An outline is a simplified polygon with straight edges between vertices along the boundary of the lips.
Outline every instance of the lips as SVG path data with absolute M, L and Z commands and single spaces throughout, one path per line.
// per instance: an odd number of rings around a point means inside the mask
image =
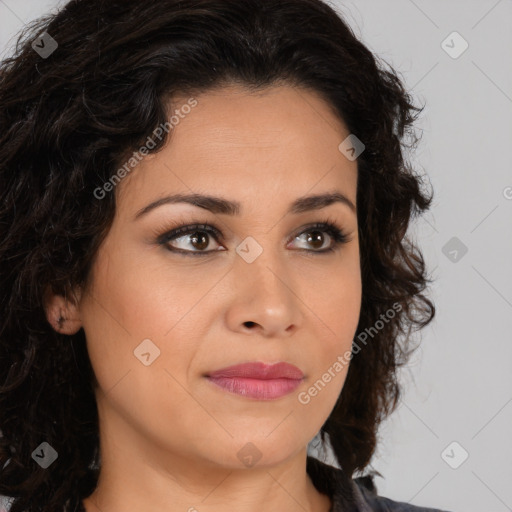
M 301 384 L 304 377 L 303 371 L 293 365 L 282 362 L 271 365 L 260 362 L 253 362 L 227 367 L 210 373 L 205 377 L 218 389 L 247 398 L 259 400 L 274 400 L 290 394 Z
M 295 366 L 288 363 L 282 362 L 271 365 L 260 362 L 251 362 L 227 367 L 210 373 L 206 376 L 213 378 L 230 378 L 237 377 L 263 380 L 280 379 L 291 379 L 298 380 L 303 379 L 304 375 L 302 371 Z

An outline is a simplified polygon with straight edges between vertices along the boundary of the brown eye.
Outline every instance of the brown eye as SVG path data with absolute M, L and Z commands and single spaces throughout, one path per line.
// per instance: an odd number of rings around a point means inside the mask
M 325 253 L 334 251 L 340 244 L 347 243 L 349 240 L 347 235 L 333 223 L 329 222 L 325 222 L 321 223 L 318 223 L 301 232 L 300 234 L 295 237 L 296 240 L 300 239 L 303 235 L 308 235 L 304 238 L 307 245 L 315 249 L 309 252 L 320 253 Z M 326 240 L 325 232 L 328 235 L 327 240 L 331 240 L 330 246 L 322 248 Z M 304 250 L 309 251 L 309 247 L 305 247 Z
M 209 253 L 220 249 L 213 249 L 207 250 L 211 243 L 212 238 L 215 240 L 220 237 L 220 232 L 211 226 L 205 224 L 201 225 L 184 226 L 167 233 L 159 239 L 159 243 L 164 245 L 171 251 L 194 254 Z M 180 246 L 176 247 L 175 241 L 179 241 Z M 173 244 L 170 243 L 172 240 Z
M 317 230 L 313 231 L 309 231 L 306 239 L 307 243 L 312 245 L 313 248 L 317 249 L 321 249 L 324 243 L 324 238 L 325 238 L 321 231 Z

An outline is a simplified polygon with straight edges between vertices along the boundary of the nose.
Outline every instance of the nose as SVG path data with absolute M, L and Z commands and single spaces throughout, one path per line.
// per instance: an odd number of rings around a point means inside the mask
M 305 305 L 297 289 L 297 278 L 278 255 L 278 251 L 264 250 L 253 262 L 247 263 L 242 257 L 237 257 L 232 273 L 235 283 L 231 306 L 227 318 L 230 328 L 235 331 L 247 333 L 255 332 L 264 337 L 289 337 L 302 325 Z

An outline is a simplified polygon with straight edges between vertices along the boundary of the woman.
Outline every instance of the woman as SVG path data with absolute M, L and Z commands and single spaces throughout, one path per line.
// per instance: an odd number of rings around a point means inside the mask
M 127 510 L 178 511 L 314 511 L 425 510 L 378 496 L 370 475 L 361 478 L 374 453 L 379 424 L 397 405 L 400 392 L 396 372 L 412 352 L 411 328 L 428 325 L 436 308 L 423 294 L 427 281 L 422 254 L 405 236 L 411 216 L 431 206 L 403 152 L 418 112 L 395 72 L 379 63 L 332 8 L 319 0 L 208 0 L 72 0 L 58 13 L 35 22 L 20 42 L 16 54 L 2 63 L 0 78 L 1 302 L 0 475 L 0 494 L 15 497 L 10 511 L 65 510 L 115 512 Z M 318 432 L 341 466 L 337 469 L 308 455 L 307 446 Z

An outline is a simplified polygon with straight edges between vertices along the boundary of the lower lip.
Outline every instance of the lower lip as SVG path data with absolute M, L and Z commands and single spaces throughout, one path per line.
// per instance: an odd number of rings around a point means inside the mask
M 239 395 L 260 400 L 270 400 L 279 398 L 293 392 L 301 384 L 302 380 L 283 378 L 263 380 L 264 379 L 255 379 L 240 377 L 216 377 L 218 378 L 206 377 L 210 381 L 226 391 Z

